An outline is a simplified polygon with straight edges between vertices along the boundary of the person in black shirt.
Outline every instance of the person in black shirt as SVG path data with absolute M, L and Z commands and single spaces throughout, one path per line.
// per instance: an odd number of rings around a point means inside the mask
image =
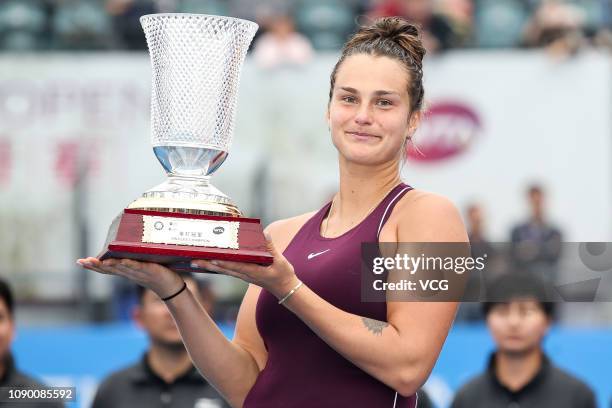
M 16 389 L 29 388 L 37 390 L 46 388 L 46 386 L 37 381 L 33 378 L 18 370 L 16 366 L 15 360 L 11 352 L 11 346 L 15 333 L 14 308 L 14 300 L 12 292 L 8 284 L 2 279 L 0 279 L 0 387 L 3 390 L 2 395 L 3 400 L 8 396 L 7 391 L 10 389 Z M 22 408 L 51 408 L 64 407 L 63 403 L 59 401 L 51 401 L 35 402 L 32 401 L 28 402 L 19 402 L 14 404 Z M 10 402 L 0 402 L 0 407 L 9 406 Z
M 539 274 L 541 278 L 553 284 L 556 279 L 557 267 L 561 254 L 561 247 L 562 235 L 559 229 L 550 223 L 545 214 L 545 195 L 542 187 L 535 184 L 528 188 L 527 195 L 530 212 L 529 219 L 515 226 L 511 232 L 511 256 L 514 268 Z
M 469 273 L 464 292 L 463 300 L 459 307 L 455 321 L 474 322 L 482 320 L 482 313 L 479 301 L 481 300 L 481 294 L 485 276 L 495 272 L 495 264 L 497 260 L 497 252 L 487 237 L 485 229 L 486 224 L 484 214 L 484 210 L 479 203 L 473 202 L 466 207 L 465 216 L 465 221 L 470 243 L 471 255 L 474 258 L 482 257 L 486 258 L 487 272 L 474 269 Z
M 417 392 L 417 407 L 420 408 L 435 408 L 431 399 L 426 391 L 422 388 L 420 388 Z
M 224 408 L 229 406 L 213 387 L 209 385 L 194 367 L 184 346 L 179 332 L 163 301 L 152 291 L 138 286 L 140 302 L 133 314 L 135 321 L 147 332 L 150 342 L 149 349 L 136 364 L 111 374 L 99 387 L 93 402 L 92 408 L 134 408 L 143 407 L 150 408 L 163 407 Z M 193 293 L 204 308 L 211 312 L 212 304 L 212 293 L 209 287 L 196 280 L 190 274 L 182 274 L 188 289 Z
M 487 370 L 460 387 L 450 408 L 596 408 L 594 393 L 586 384 L 554 365 L 542 349 L 542 340 L 551 326 L 553 309 L 553 304 L 546 302 L 544 284 L 531 273 L 512 273 L 501 277 L 491 287 L 488 297 L 497 301 L 482 304 L 488 327 L 497 347 L 496 351 L 490 356 Z

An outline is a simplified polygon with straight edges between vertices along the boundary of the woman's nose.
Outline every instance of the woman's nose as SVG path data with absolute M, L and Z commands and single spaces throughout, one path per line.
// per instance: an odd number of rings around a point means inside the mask
M 354 119 L 357 124 L 362 125 L 367 125 L 372 123 L 372 113 L 370 107 L 366 104 L 362 104 L 359 108 Z

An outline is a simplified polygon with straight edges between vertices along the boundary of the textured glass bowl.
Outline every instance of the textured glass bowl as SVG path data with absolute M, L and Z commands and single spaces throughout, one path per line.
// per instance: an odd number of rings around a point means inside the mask
M 229 198 L 210 184 L 209 177 L 223 162 L 228 154 L 233 134 L 241 69 L 248 49 L 258 25 L 250 21 L 228 17 L 193 14 L 151 14 L 140 18 L 148 45 L 152 69 L 151 132 L 152 143 L 156 156 L 169 176 L 168 180 L 148 191 L 129 207 L 168 211 L 206 213 L 227 215 L 240 213 Z

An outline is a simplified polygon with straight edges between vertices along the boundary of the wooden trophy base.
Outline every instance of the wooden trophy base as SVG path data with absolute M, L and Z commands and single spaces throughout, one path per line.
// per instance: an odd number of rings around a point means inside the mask
M 104 250 L 97 256 L 101 260 L 112 258 L 125 258 L 162 264 L 176 271 L 209 272 L 204 270 L 191 268 L 191 260 L 198 259 L 223 260 L 270 265 L 273 261 L 273 257 L 267 249 L 260 220 L 253 218 L 184 214 L 135 209 L 125 209 L 121 215 L 116 218 L 110 228 Z

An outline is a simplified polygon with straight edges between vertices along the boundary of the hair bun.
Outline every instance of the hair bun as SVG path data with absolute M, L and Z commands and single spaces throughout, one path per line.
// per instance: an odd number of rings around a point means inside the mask
M 345 46 L 345 48 L 353 46 L 358 42 L 364 43 L 382 41 L 391 41 L 395 43 L 411 56 L 415 63 L 421 64 L 426 51 L 423 46 L 421 38 L 421 30 L 417 25 L 413 24 L 401 17 L 385 17 L 376 19 L 372 24 L 366 26 L 362 26 L 352 38 Z
M 377 19 L 371 27 L 373 31 L 382 38 L 386 38 L 394 40 L 397 40 L 401 37 L 407 36 L 412 37 L 419 38 L 420 32 L 416 25 L 410 23 L 404 19 L 399 17 L 390 17 L 386 18 Z

